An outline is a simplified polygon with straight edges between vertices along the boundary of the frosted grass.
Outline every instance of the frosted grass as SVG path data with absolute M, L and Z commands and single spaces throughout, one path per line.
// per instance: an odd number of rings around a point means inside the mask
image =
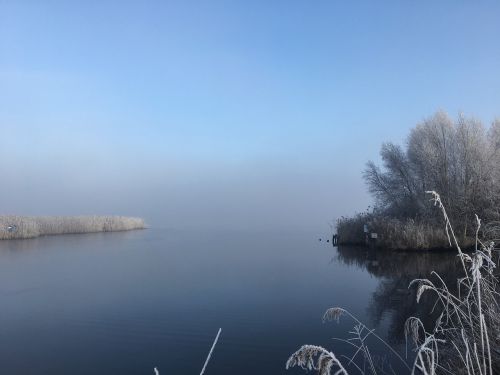
M 38 217 L 32 216 L 23 216 L 7 215 L 5 216 L 0 216 L 0 240 L 15 239 L 25 239 L 48 235 L 71 234 L 102 232 L 124 231 L 147 228 L 142 218 L 118 216 L 42 216 Z
M 346 310 L 338 307 L 330 309 L 325 313 L 324 320 L 339 320 L 343 315 L 347 315 L 354 321 L 355 325 L 348 340 L 340 340 L 352 346 L 356 352 L 349 358 L 345 356 L 339 359 L 331 352 L 321 347 L 309 345 L 303 346 L 289 358 L 285 368 L 297 366 L 309 370 L 314 370 L 321 375 L 340 374 L 344 375 L 349 372 L 367 374 L 383 374 L 387 372 L 375 363 L 367 343 L 368 337 L 374 337 L 390 349 L 407 369 L 407 373 L 413 375 L 418 374 L 431 375 L 444 374 L 491 375 L 500 373 L 500 296 L 498 280 L 494 272 L 496 268 L 492 253 L 495 249 L 493 242 L 483 243 L 479 238 L 482 223 L 476 215 L 475 252 L 469 255 L 462 250 L 439 194 L 434 191 L 428 191 L 435 205 L 440 209 L 445 222 L 444 230 L 449 245 L 455 247 L 462 266 L 463 276 L 457 280 L 458 292 L 452 292 L 437 272 L 432 272 L 429 278 L 413 280 L 408 287 L 417 287 L 416 299 L 418 303 L 424 294 L 433 294 L 437 297 L 434 309 L 439 315 L 432 327 L 425 327 L 422 321 L 415 317 L 409 317 L 405 324 L 405 336 L 413 342 L 415 349 L 415 359 L 411 366 L 382 339 Z

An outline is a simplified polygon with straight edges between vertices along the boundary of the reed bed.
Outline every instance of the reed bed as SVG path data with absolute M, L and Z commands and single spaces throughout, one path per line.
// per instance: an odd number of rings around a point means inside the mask
M 370 223 L 370 227 L 372 231 L 378 233 L 377 246 L 385 249 L 396 250 L 426 250 L 451 248 L 450 244 L 447 238 L 445 229 L 437 225 L 433 225 L 420 221 L 409 219 L 403 221 L 396 219 L 388 219 L 376 217 Z M 470 246 L 472 243 L 469 239 L 464 246 Z
M 378 214 L 366 213 L 362 213 L 350 218 L 343 217 L 337 221 L 338 245 L 366 245 L 364 229 L 364 225 L 368 226 L 370 232 L 375 232 L 378 236 L 375 246 L 390 250 L 417 250 L 450 249 L 453 247 L 450 243 L 446 234 L 446 229 L 441 226 L 426 222 L 421 220 L 393 218 Z M 462 247 L 467 248 L 474 246 L 476 240 L 472 237 L 460 238 L 460 243 Z
M 431 375 L 444 374 L 491 375 L 500 373 L 500 297 L 498 280 L 495 274 L 496 264 L 493 260 L 494 242 L 483 243 L 479 238 L 481 223 L 478 217 L 474 253 L 470 254 L 463 252 L 452 227 L 445 208 L 438 194 L 432 190 L 433 203 L 439 207 L 445 220 L 444 232 L 450 246 L 455 246 L 462 269 L 462 275 L 455 281 L 458 285 L 457 292 L 452 292 L 450 287 L 437 272 L 432 272 L 429 278 L 413 280 L 408 287 L 416 289 L 416 301 L 420 301 L 423 295 L 432 294 L 436 299 L 435 307 L 438 317 L 429 328 L 417 317 L 409 317 L 405 324 L 405 335 L 414 345 L 414 362 L 408 363 L 408 359 L 397 352 L 379 336 L 346 310 L 339 307 L 328 309 L 323 318 L 325 320 L 338 320 L 344 315 L 353 320 L 355 324 L 350 338 L 344 341 L 353 347 L 352 357 L 336 357 L 334 353 L 320 346 L 304 345 L 291 355 L 286 364 L 286 368 L 297 366 L 310 370 L 314 370 L 321 375 L 356 373 L 382 374 L 387 372 L 373 359 L 368 342 L 368 338 L 379 340 L 406 369 L 405 373 Z
M 351 217 L 342 217 L 338 219 L 336 225 L 338 240 L 338 245 L 365 245 L 365 240 L 364 225 L 368 223 L 373 219 L 374 215 L 365 211 L 364 213 L 359 213 Z
M 15 239 L 24 239 L 33 238 L 46 235 L 69 234 L 74 234 L 100 232 L 125 231 L 129 230 L 142 229 L 146 227 L 144 220 L 140 218 L 119 216 L 39 216 L 41 217 L 5 215 L 7 216 L 0 216 L 0 240 Z

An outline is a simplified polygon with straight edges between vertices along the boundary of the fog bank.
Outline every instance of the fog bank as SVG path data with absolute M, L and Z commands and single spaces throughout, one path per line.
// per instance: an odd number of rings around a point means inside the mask
M 0 185 L 1 213 L 21 215 L 128 215 L 144 217 L 150 225 L 174 228 L 205 229 L 241 229 L 245 230 L 288 229 L 328 230 L 328 224 L 340 215 L 366 207 L 368 200 L 358 169 L 338 174 L 325 166 L 310 165 L 282 164 L 260 161 L 218 165 L 211 163 L 191 163 L 183 165 L 174 162 L 145 160 L 135 164 L 131 162 L 117 163 L 106 160 L 82 162 L 78 159 L 62 158 L 62 162 L 42 160 L 9 160 L 3 157 L 0 166 L 4 179 Z

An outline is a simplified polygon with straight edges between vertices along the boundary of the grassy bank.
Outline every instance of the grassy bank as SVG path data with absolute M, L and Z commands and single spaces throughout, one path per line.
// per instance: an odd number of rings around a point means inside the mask
M 448 249 L 452 247 L 445 230 L 442 225 L 436 225 L 426 222 L 421 222 L 411 219 L 398 219 L 370 213 L 363 213 L 350 218 L 343 217 L 337 221 L 338 245 L 366 245 L 364 229 L 364 225 L 367 225 L 370 233 L 377 233 L 377 238 L 374 244 L 378 247 L 393 250 L 419 250 Z M 463 248 L 467 248 L 474 245 L 476 239 L 467 237 L 461 239 L 460 243 Z
M 446 282 L 446 271 L 442 276 L 434 271 L 426 278 L 413 279 L 409 284 L 409 288 L 413 289 L 417 304 L 421 301 L 423 295 L 430 295 L 435 298 L 432 309 L 437 318 L 432 322 L 425 322 L 417 317 L 409 316 L 404 325 L 404 329 L 407 345 L 413 346 L 412 362 L 408 363 L 407 353 L 399 353 L 372 329 L 368 327 L 346 309 L 339 307 L 329 308 L 323 316 L 324 321 L 334 320 L 338 322 L 342 317 L 353 320 L 354 326 L 348 339 L 338 339 L 352 347 L 352 355 L 336 356 L 334 352 L 320 346 L 304 345 L 290 356 L 286 364 L 287 368 L 298 366 L 304 369 L 315 370 L 321 375 L 375 374 L 394 373 L 392 363 L 385 361 L 379 361 L 373 356 L 368 339 L 376 340 L 376 345 L 383 345 L 391 355 L 391 360 L 407 369 L 397 373 L 436 375 L 446 374 L 469 375 L 475 374 L 486 375 L 500 374 L 500 295 L 497 265 L 498 254 L 493 242 L 482 242 L 478 235 L 481 231 L 481 221 L 476 217 L 475 252 L 468 254 L 463 252 L 440 197 L 437 193 L 432 192 L 434 204 L 441 210 L 445 223 L 445 228 L 456 251 L 461 270 L 454 280 Z
M 8 215 L 10 216 L 0 216 L 0 240 L 7 239 L 22 239 L 33 238 L 44 235 L 71 234 L 100 232 L 123 231 L 145 228 L 145 223 L 143 219 L 134 217 L 112 216 L 45 216 L 37 217 Z

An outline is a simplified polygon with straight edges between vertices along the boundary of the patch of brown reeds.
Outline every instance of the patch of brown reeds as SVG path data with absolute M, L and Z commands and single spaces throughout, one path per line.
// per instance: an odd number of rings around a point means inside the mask
M 0 240 L 7 239 L 23 239 L 32 238 L 45 235 L 86 233 L 99 232 L 124 231 L 138 229 L 142 229 L 146 228 L 144 220 L 140 218 L 119 216 L 44 216 L 38 217 L 9 215 L 7 216 L 0 216 Z

